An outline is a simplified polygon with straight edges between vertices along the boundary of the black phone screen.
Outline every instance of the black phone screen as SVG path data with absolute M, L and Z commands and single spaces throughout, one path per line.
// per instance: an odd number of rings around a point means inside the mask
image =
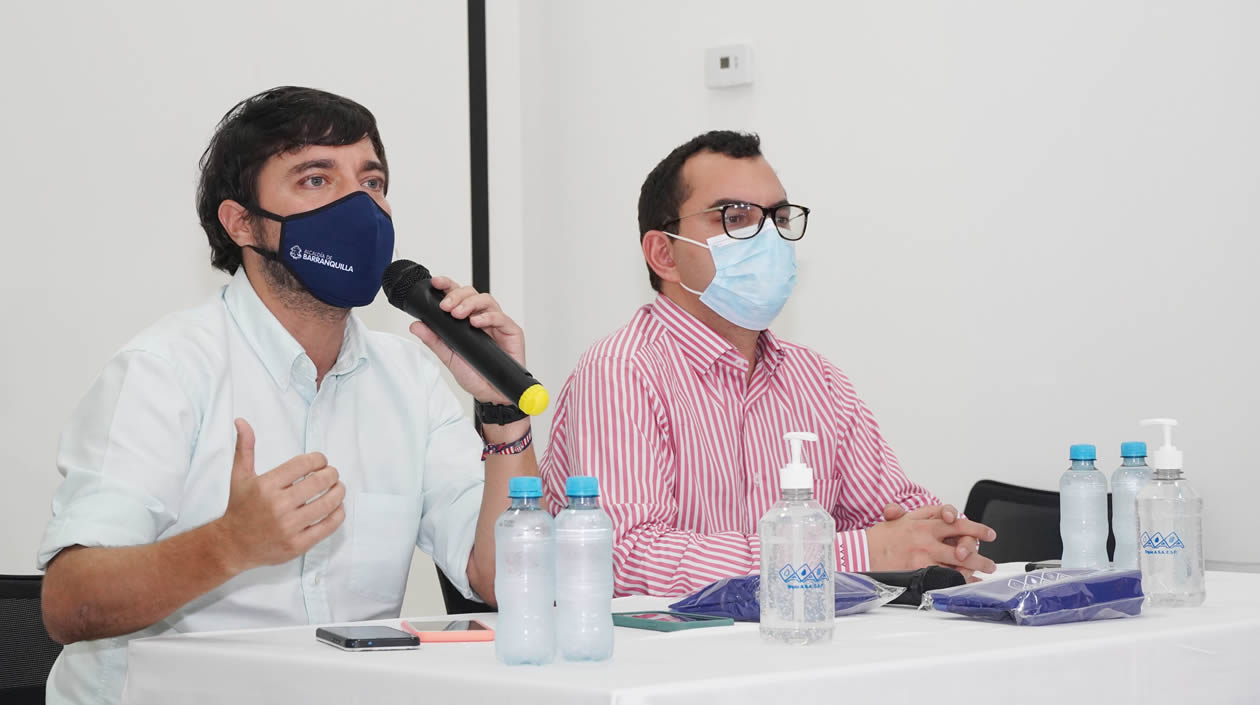
M 367 626 L 336 626 L 324 627 L 317 629 L 316 634 L 317 638 L 332 641 L 347 647 L 368 647 L 399 646 L 419 643 L 415 636 L 391 627 L 383 626 L 365 625 Z

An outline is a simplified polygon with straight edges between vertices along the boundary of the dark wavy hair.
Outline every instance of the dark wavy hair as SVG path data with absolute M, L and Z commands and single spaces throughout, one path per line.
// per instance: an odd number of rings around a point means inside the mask
M 388 164 L 375 119 L 371 112 L 356 102 L 334 94 L 311 88 L 285 86 L 271 89 L 241 101 L 224 115 L 199 162 L 200 172 L 196 198 L 199 220 L 211 246 L 211 266 L 233 274 L 242 264 L 241 251 L 219 221 L 218 208 L 224 200 L 234 200 L 245 205 L 257 205 L 257 177 L 269 157 L 314 145 L 339 146 L 354 144 L 366 138 L 370 140 L 388 178 Z
M 715 130 L 699 135 L 673 150 L 653 168 L 642 185 L 638 205 L 638 218 L 641 242 L 648 231 L 660 229 L 680 216 L 679 208 L 689 195 L 689 188 L 680 175 L 687 160 L 698 152 L 709 151 L 735 158 L 753 158 L 761 155 L 759 136 L 755 134 L 721 130 Z M 649 265 L 648 270 L 650 283 L 653 289 L 660 293 L 662 281 Z

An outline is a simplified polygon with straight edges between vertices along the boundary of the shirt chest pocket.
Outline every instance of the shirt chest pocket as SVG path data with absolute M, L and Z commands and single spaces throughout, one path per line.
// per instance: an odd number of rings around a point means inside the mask
M 419 526 L 420 514 L 419 500 L 416 496 L 361 492 L 357 495 L 353 530 L 351 574 L 349 584 L 350 590 L 365 596 L 389 602 L 400 601 L 405 590 Z

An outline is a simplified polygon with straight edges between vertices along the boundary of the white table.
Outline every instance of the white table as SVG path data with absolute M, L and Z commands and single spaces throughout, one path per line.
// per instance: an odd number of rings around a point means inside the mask
M 892 607 L 838 619 L 834 643 L 798 648 L 761 643 L 756 623 L 672 633 L 617 628 L 614 659 L 601 664 L 557 662 L 543 667 L 506 667 L 495 662 L 492 643 L 426 644 L 417 651 L 346 653 L 315 641 L 313 627 L 166 636 L 134 641 L 132 645 L 124 705 L 295 703 L 305 704 L 502 703 L 547 705 L 673 703 L 692 705 L 846 703 L 857 705 L 910 702 L 1022 705 L 1029 703 L 1176 703 L 1260 703 L 1260 596 L 1260 575 L 1209 572 L 1207 604 L 1199 608 L 1149 609 L 1138 618 L 1042 627 L 1021 627 L 972 621 L 957 616 Z M 662 608 L 669 600 L 626 597 L 614 602 L 617 611 Z

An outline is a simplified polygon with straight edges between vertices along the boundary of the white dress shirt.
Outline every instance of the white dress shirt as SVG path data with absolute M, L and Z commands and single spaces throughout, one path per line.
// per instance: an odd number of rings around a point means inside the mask
M 57 465 L 63 477 L 37 558 L 40 570 L 62 549 L 74 545 L 110 547 L 149 544 L 189 530 L 221 517 L 226 510 L 235 442 L 234 418 L 245 418 L 256 433 L 256 471 L 261 474 L 302 453 L 321 451 L 347 488 L 344 525 L 304 555 L 283 564 L 249 570 L 187 604 L 161 622 L 132 635 L 73 644 L 62 652 L 47 682 L 48 703 L 114 703 L 120 699 L 125 677 L 127 644 L 132 638 L 168 633 L 356 621 L 399 616 L 414 546 L 428 553 L 465 596 L 473 596 L 465 574 L 484 484 L 480 439 L 440 374 L 440 364 L 414 340 L 367 330 L 356 316 L 350 315 L 339 356 L 317 390 L 313 362 L 258 297 L 241 269 L 231 282 L 202 306 L 166 317 L 128 343 L 110 360 L 71 418 L 61 438 Z

